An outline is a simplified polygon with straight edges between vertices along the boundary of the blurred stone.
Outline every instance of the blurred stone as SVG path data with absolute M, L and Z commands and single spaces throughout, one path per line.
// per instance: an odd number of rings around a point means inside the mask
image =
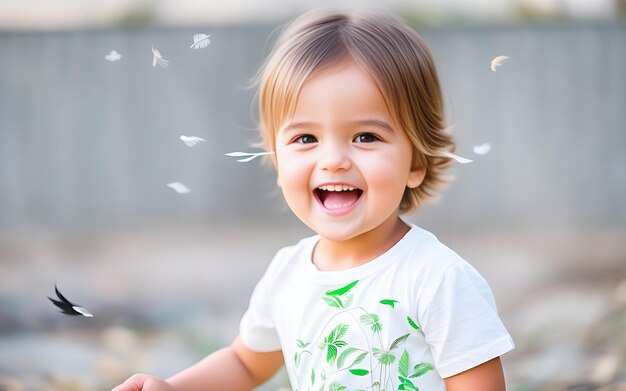
M 581 344 L 574 341 L 567 344 L 553 345 L 547 345 L 543 350 L 526 354 L 516 360 L 514 368 L 507 371 L 514 382 L 523 382 L 527 379 L 531 379 L 536 384 L 545 384 L 549 386 L 547 390 L 553 391 L 562 389 L 565 386 L 580 380 L 581 374 L 580 368 L 584 368 L 588 361 L 584 350 Z
M 25 390 L 25 386 L 24 385 L 18 378 L 0 375 L 0 390 L 5 391 L 21 391 Z
M 626 382 L 621 382 L 618 384 L 614 384 L 600 387 L 595 390 L 597 391 L 626 391 Z
M 571 340 L 580 338 L 589 328 L 604 317 L 610 309 L 610 301 L 602 289 L 554 286 L 548 289 L 538 292 L 524 303 L 521 303 L 514 321 L 514 328 L 524 334 L 528 339 L 518 342 L 531 344 L 538 347 L 566 343 Z
M 84 383 L 77 379 L 73 378 L 66 377 L 62 377 L 58 375 L 50 375 L 47 379 L 47 383 L 45 387 L 45 391 L 91 391 L 91 389 Z
M 96 359 L 93 367 L 95 372 L 108 383 L 118 383 L 124 380 L 130 375 L 128 362 L 119 358 L 118 356 L 108 353 L 104 353 Z
M 563 387 L 563 391 L 593 391 L 597 389 L 597 384 L 591 383 L 578 383 L 580 384 L 575 384 L 569 385 L 564 388 Z
M 620 366 L 621 358 L 618 353 L 611 353 L 602 357 L 597 361 L 593 370 L 590 377 L 590 380 L 598 384 L 606 384 L 614 379 L 618 371 Z
M 136 333 L 128 329 L 120 327 L 112 327 L 102 331 L 101 337 L 104 348 L 113 353 L 127 356 L 128 355 L 137 350 L 138 340 Z
M 623 279 L 617 286 L 614 292 L 614 300 L 615 304 L 619 307 L 626 307 L 626 279 Z

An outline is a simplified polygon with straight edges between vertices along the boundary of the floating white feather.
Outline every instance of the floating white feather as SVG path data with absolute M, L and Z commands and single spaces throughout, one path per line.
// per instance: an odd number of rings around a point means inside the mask
M 486 155 L 491 149 L 491 144 L 487 142 L 473 147 L 473 151 L 475 154 L 482 155 Z
M 104 56 L 106 60 L 111 62 L 118 61 L 121 59 L 122 55 L 115 50 L 111 50 L 111 52 Z
M 201 142 L 205 142 L 206 141 L 202 138 L 194 136 L 190 136 L 180 135 L 180 140 L 185 143 L 188 147 L 192 147 L 196 145 Z
M 168 66 L 169 62 L 169 61 L 164 59 L 159 51 L 153 47 L 152 48 L 153 58 L 152 67 L 156 67 L 157 64 L 162 67 L 166 68 Z
M 207 47 L 210 43 L 210 38 L 209 40 L 210 35 L 204 34 L 195 34 L 193 38 L 193 43 L 190 47 L 190 48 L 197 49 L 201 49 Z
M 175 191 L 180 194 L 185 194 L 191 192 L 191 191 L 188 187 L 183 184 L 179 182 L 171 182 L 173 183 L 168 183 L 167 186 L 171 188 Z
M 441 156 L 453 159 L 459 163 L 464 164 L 470 163 L 474 161 L 473 160 L 459 156 L 448 151 L 444 151 L 440 152 Z
M 504 55 L 500 55 L 500 56 L 495 57 L 491 62 L 490 66 L 492 71 L 495 72 L 497 67 L 499 67 L 504 60 L 509 59 L 509 57 Z
M 237 157 L 244 157 L 246 158 L 236 160 L 239 162 L 248 162 L 256 158 L 256 157 L 265 155 L 274 154 L 274 152 L 264 152 L 256 153 L 236 152 L 233 152 L 225 154 L 226 156 Z
M 94 316 L 83 307 L 77 306 L 72 306 L 72 309 L 84 316 L 87 317 L 92 317 Z

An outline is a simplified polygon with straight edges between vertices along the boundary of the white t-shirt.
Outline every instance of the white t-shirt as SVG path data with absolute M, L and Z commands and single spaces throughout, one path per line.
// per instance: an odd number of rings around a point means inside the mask
M 312 262 L 312 251 L 320 236 L 305 238 L 295 245 L 280 249 L 253 291 L 249 306 L 240 323 L 240 336 L 245 346 L 252 350 L 262 352 L 282 350 L 293 390 L 403 390 L 441 391 L 446 389 L 442 379 L 474 367 L 513 349 L 514 344 L 498 315 L 492 293 L 486 282 L 473 267 L 424 229 L 411 225 L 410 231 L 388 251 L 370 262 L 354 268 L 338 271 L 319 271 Z

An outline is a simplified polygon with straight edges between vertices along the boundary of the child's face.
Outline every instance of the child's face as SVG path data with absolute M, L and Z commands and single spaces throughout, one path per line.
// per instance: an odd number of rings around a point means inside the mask
M 299 95 L 293 118 L 285 122 L 277 134 L 275 162 L 278 173 L 278 181 L 288 205 L 303 222 L 324 238 L 340 241 L 354 238 L 398 217 L 399 205 L 406 187 L 417 187 L 423 179 L 424 169 L 411 170 L 412 146 L 404 131 L 396 125 L 373 79 L 354 62 L 344 62 L 317 71 L 306 80 Z

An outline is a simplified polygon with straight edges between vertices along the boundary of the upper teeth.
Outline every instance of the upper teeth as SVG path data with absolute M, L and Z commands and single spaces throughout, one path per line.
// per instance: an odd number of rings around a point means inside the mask
M 351 186 L 345 185 L 323 185 L 319 187 L 319 189 L 329 191 L 350 191 L 355 190 L 355 188 Z

